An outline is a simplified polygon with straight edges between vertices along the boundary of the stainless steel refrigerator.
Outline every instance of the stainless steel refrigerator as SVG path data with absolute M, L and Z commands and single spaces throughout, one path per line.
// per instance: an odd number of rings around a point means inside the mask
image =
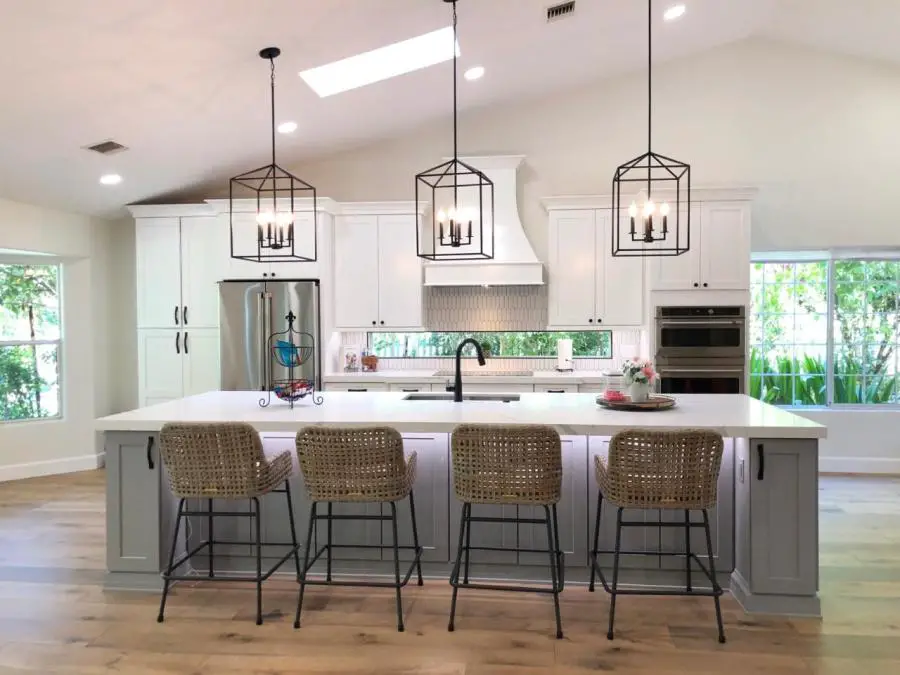
M 293 377 L 313 380 L 317 390 L 321 391 L 321 363 L 322 359 L 320 297 L 320 284 L 318 279 L 287 280 L 223 281 L 219 283 L 220 299 L 221 390 L 245 390 L 268 391 L 276 381 L 289 379 L 288 369 L 278 361 L 269 341 L 272 335 L 287 328 L 287 315 L 292 312 L 295 317 L 293 328 L 297 331 L 310 334 L 314 341 L 314 352 L 306 362 L 294 368 Z

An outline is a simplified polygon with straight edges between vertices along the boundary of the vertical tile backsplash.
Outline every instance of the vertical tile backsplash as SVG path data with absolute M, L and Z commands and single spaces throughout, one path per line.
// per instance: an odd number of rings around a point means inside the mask
M 485 331 L 546 331 L 548 320 L 547 286 L 501 286 L 488 288 L 478 287 L 426 287 L 423 296 L 423 322 L 428 331 Z M 621 359 L 638 354 L 641 342 L 641 330 L 613 331 L 613 359 L 575 358 L 575 370 L 603 370 L 617 367 Z M 421 370 L 450 368 L 454 364 L 451 358 L 382 358 L 379 363 L 379 370 Z M 488 368 L 498 371 L 551 370 L 556 367 L 556 358 L 498 358 L 489 360 Z M 367 345 L 367 336 L 365 332 L 341 333 L 341 344 Z

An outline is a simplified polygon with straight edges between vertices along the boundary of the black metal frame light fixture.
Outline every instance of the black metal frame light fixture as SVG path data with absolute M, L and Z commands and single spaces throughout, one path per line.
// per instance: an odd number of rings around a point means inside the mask
M 612 183 L 612 256 L 676 256 L 686 253 L 690 247 L 690 215 L 691 190 L 690 165 L 652 151 L 652 0 L 648 0 L 648 148 L 647 152 L 619 166 L 616 170 Z M 639 186 L 641 204 L 632 198 L 627 215 L 623 214 L 622 191 L 633 185 Z M 654 187 L 663 192 L 664 201 L 658 208 L 653 200 Z M 672 207 L 666 199 L 668 195 L 673 198 Z
M 431 216 L 421 227 L 417 224 L 417 256 L 434 261 L 455 260 L 459 261 L 492 259 L 494 255 L 494 183 L 481 171 L 458 158 L 457 88 L 457 23 L 456 0 L 442 0 L 452 5 L 453 48 L 453 156 L 450 160 L 417 174 L 415 178 L 415 197 L 417 212 L 422 213 L 426 204 L 421 200 L 422 194 L 430 196 Z
M 261 49 L 258 56 L 270 62 L 271 128 L 271 163 L 231 178 L 229 190 L 229 205 L 231 257 L 258 262 L 313 262 L 317 260 L 317 213 L 316 188 L 278 165 L 275 156 L 275 60 L 281 53 L 277 46 Z M 312 231 L 311 237 L 302 237 L 304 243 L 311 243 L 311 251 L 297 251 L 298 234 L 296 220 L 301 199 L 311 199 Z M 244 213 L 235 203 L 243 199 L 256 199 L 255 222 L 243 219 Z

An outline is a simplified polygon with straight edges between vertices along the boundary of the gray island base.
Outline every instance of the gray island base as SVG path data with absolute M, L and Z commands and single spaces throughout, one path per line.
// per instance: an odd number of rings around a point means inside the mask
M 717 506 L 710 514 L 716 567 L 720 583 L 750 612 L 819 617 L 818 578 L 818 442 L 827 432 L 822 425 L 742 395 L 681 395 L 676 408 L 660 413 L 615 412 L 599 408 L 591 394 L 524 394 L 515 402 L 410 401 L 401 393 L 324 392 L 324 405 L 257 407 L 258 392 L 212 392 L 98 419 L 95 427 L 105 435 L 107 478 L 107 589 L 158 591 L 172 536 L 177 502 L 169 492 L 158 454 L 158 432 L 166 422 L 203 422 L 246 421 L 259 430 L 266 452 L 294 451 L 294 433 L 306 425 L 350 426 L 387 425 L 401 431 L 406 449 L 419 453 L 415 493 L 420 542 L 424 546 L 423 571 L 430 580 L 446 583 L 455 557 L 461 506 L 452 493 L 449 433 L 460 423 L 534 423 L 554 426 L 563 437 L 563 495 L 559 507 L 559 527 L 570 593 L 589 580 L 589 548 L 596 508 L 597 487 L 593 475 L 593 455 L 606 453 L 610 435 L 625 428 L 704 428 L 719 431 L 726 439 Z M 485 523 L 473 527 L 472 544 L 501 550 L 472 552 L 472 571 L 478 579 L 547 581 L 546 554 L 515 553 L 514 548 L 543 548 L 547 537 L 541 525 Z M 623 531 L 622 550 L 684 552 L 684 541 L 680 528 L 659 528 L 660 519 L 681 516 L 649 509 L 626 512 L 626 519 L 645 521 L 649 527 Z M 683 559 L 674 556 L 623 556 L 621 584 L 684 586 Z M 392 552 L 369 549 L 335 549 L 334 572 L 355 575 L 392 575 Z M 391 544 L 390 524 L 377 521 L 335 521 L 334 544 Z M 262 499 L 262 541 L 290 542 L 286 505 L 276 494 Z M 255 563 L 248 546 L 216 546 L 216 571 L 252 571 Z M 251 541 L 249 518 L 216 518 L 216 540 Z M 298 535 L 302 542 L 310 506 L 298 470 L 292 480 Z M 475 515 L 537 517 L 528 507 L 475 505 Z M 192 547 L 206 538 L 205 517 L 194 517 L 178 548 Z M 613 549 L 615 509 L 604 509 L 600 549 Z M 400 544 L 411 545 L 408 505 L 400 504 Z M 334 513 L 380 513 L 380 505 L 339 504 Z M 692 533 L 691 549 L 702 557 L 706 550 L 701 529 Z M 191 561 L 198 577 L 205 573 L 205 555 Z M 265 552 L 274 559 L 287 552 L 276 547 Z M 228 507 L 249 509 L 249 504 L 231 503 Z M 611 567 L 611 554 L 601 564 Z

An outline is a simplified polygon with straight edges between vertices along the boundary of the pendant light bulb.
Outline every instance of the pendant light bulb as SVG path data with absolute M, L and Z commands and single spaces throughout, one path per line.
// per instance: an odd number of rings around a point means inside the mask
M 457 217 L 456 209 L 454 207 L 450 207 L 449 211 L 448 212 L 448 216 L 450 221 L 456 221 Z
M 278 225 L 290 225 L 293 221 L 293 217 L 291 213 L 286 211 L 282 211 L 277 213 L 275 218 Z
M 442 209 L 440 210 L 439 210 L 437 215 L 437 219 L 439 223 L 443 223 L 446 222 L 447 217 L 446 212 Z
M 633 219 L 637 216 L 638 212 L 638 208 L 636 203 L 637 202 L 633 201 L 632 202 L 628 209 L 629 217 Z
M 670 207 L 668 203 L 669 202 L 663 202 L 661 206 L 660 207 L 660 213 L 663 217 L 667 217 L 669 215 L 670 211 Z
M 267 225 L 272 223 L 274 219 L 273 214 L 269 211 L 262 211 L 257 214 L 256 219 L 257 224 L 262 225 Z
M 643 217 L 647 218 L 653 215 L 655 211 L 655 205 L 651 198 L 645 203 L 643 211 Z

